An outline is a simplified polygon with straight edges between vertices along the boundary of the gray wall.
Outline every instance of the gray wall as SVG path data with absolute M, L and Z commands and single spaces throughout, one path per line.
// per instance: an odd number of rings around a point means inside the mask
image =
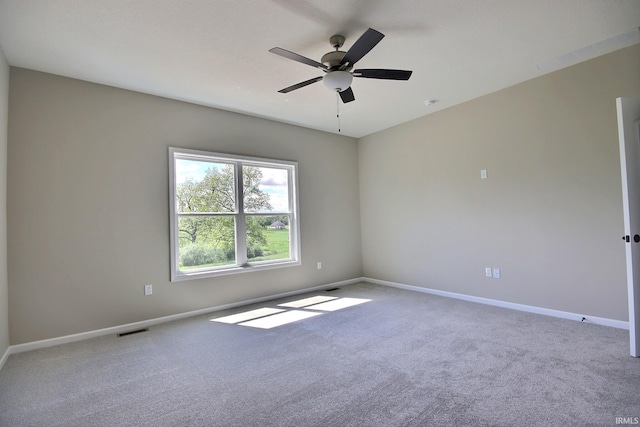
M 356 278 L 362 276 L 356 139 L 345 137 L 23 69 L 11 68 L 8 186 L 8 222 L 11 345 L 87 331 Z M 172 146 L 299 161 L 299 180 L 302 266 L 176 283 L 169 283 L 168 146 Z M 144 284 L 154 284 L 153 296 L 143 296 Z M 316 261 L 323 261 L 323 270 L 316 270 Z
M 0 359 L 9 346 L 9 321 L 8 298 L 7 257 L 7 239 L 6 235 L 7 229 L 7 146 L 8 118 L 9 80 L 10 69 L 1 47 L 0 48 Z
M 628 321 L 621 188 L 615 98 L 621 96 L 640 98 L 640 45 L 636 45 L 438 112 L 359 140 L 359 161 L 363 264 L 365 277 L 619 320 Z M 485 278 L 485 267 L 501 267 L 502 279 Z M 488 170 L 488 179 L 480 180 L 480 169 Z

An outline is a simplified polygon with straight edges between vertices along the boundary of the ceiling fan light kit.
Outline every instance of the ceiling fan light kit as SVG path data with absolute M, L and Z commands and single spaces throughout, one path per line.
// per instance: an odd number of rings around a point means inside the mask
M 335 50 L 324 55 L 319 62 L 287 50 L 277 47 L 270 49 L 270 52 L 284 57 L 319 69 L 326 73 L 323 77 L 317 77 L 279 90 L 280 93 L 287 93 L 304 87 L 322 80 L 326 87 L 333 91 L 338 92 L 343 103 L 355 101 L 355 97 L 350 86 L 354 77 L 363 78 L 391 80 L 409 80 L 413 71 L 385 69 L 357 69 L 352 71 L 353 66 L 384 38 L 383 34 L 369 27 L 351 47 L 347 52 L 338 50 L 344 45 L 345 38 L 340 35 L 334 35 L 328 40 Z
M 340 70 L 328 72 L 323 78 L 323 82 L 326 87 L 333 91 L 338 92 L 342 92 L 350 87 L 353 79 L 353 75 L 349 72 L 345 71 L 338 71 Z

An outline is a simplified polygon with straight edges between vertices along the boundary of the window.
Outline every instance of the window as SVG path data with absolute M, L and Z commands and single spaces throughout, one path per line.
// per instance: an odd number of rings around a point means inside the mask
M 264 159 L 175 148 L 170 148 L 170 191 L 171 279 L 173 281 L 296 265 L 300 265 L 299 237 L 297 207 L 297 162 Z

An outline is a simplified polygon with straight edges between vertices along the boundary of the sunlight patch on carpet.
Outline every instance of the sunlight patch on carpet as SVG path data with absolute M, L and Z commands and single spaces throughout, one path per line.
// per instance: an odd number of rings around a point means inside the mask
M 300 308 L 320 303 L 328 301 L 337 299 L 339 297 L 323 296 L 314 296 L 295 301 L 279 304 L 277 306 L 295 308 Z
M 223 323 L 234 324 L 255 319 L 262 317 L 271 315 L 285 311 L 284 309 L 268 308 L 261 308 L 259 309 L 253 310 L 236 314 L 214 319 L 211 319 L 211 321 L 219 322 Z
M 317 295 L 315 296 L 280 304 L 277 306 L 285 308 L 277 308 L 265 307 L 209 320 L 216 322 L 264 329 L 269 329 L 302 320 L 365 303 L 371 301 L 370 299 Z
M 275 327 L 294 322 L 319 315 L 323 314 L 305 311 L 293 310 L 282 313 L 272 315 L 252 320 L 247 322 L 239 323 L 242 326 L 247 326 L 265 329 L 269 329 Z
M 306 308 L 313 310 L 325 311 L 329 311 L 329 312 L 338 310 L 357 305 L 371 301 L 370 299 L 354 298 L 350 298 L 346 297 L 344 298 L 340 298 L 336 300 L 326 302 L 314 305 Z

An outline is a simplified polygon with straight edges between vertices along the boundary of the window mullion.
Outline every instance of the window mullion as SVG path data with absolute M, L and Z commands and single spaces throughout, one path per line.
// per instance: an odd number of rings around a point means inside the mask
M 288 208 L 289 210 L 288 215 L 289 221 L 290 257 L 293 257 L 294 255 L 299 253 L 297 232 L 298 228 L 297 207 L 297 197 L 296 178 L 294 175 L 295 171 L 292 169 L 288 169 L 287 173 L 288 179 L 288 199 L 289 203 Z
M 236 181 L 235 182 L 235 188 L 236 208 L 237 210 L 235 228 L 236 226 L 236 263 L 241 266 L 247 264 L 247 240 L 246 217 L 244 212 L 243 181 L 243 170 L 242 165 L 239 161 L 234 164 Z

